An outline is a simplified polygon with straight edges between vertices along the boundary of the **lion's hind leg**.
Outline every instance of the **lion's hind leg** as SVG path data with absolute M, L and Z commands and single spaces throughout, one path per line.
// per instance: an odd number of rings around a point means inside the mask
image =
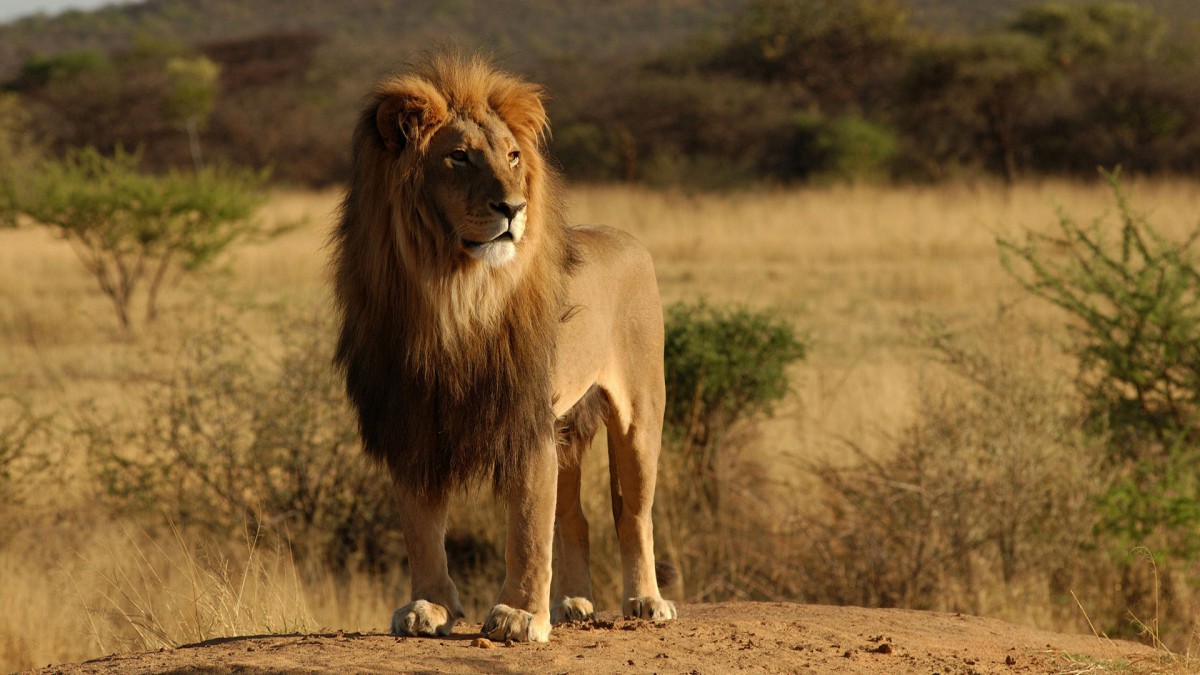
M 674 620 L 677 615 L 675 605 L 660 596 L 653 546 L 652 508 L 657 474 L 657 464 L 661 440 L 661 422 L 655 423 L 655 415 L 638 415 L 639 406 L 632 405 L 626 410 L 614 410 L 607 425 L 613 502 L 613 512 L 622 559 L 624 590 L 623 614 L 628 617 L 663 621 Z
M 554 575 L 555 589 L 552 617 L 555 623 L 594 620 L 594 599 L 590 565 L 590 548 L 588 523 L 581 504 L 581 461 L 609 410 L 607 398 L 599 388 L 593 387 L 558 423 L 559 447 L 558 451 L 559 463 L 555 525 L 555 544 L 556 550 Z

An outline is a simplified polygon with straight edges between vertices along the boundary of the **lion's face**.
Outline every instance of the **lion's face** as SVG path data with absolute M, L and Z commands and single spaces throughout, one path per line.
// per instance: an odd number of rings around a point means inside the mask
M 408 75 L 386 81 L 376 89 L 377 107 L 373 112 L 375 126 L 393 168 L 392 201 L 405 216 L 394 221 L 397 227 L 407 228 L 400 238 L 409 254 L 428 257 L 436 249 L 437 255 L 499 268 L 519 259 L 531 259 L 536 238 L 526 225 L 538 223 L 540 200 L 529 201 L 544 172 L 539 145 L 548 123 L 538 87 L 498 73 L 441 71 L 436 68 L 423 75 Z M 419 204 L 418 213 L 410 208 Z
M 433 206 L 448 230 L 445 235 L 452 238 L 451 246 L 457 246 L 469 257 L 495 267 L 503 266 L 516 258 L 521 248 L 527 220 L 527 200 L 524 188 L 525 163 L 514 135 L 498 117 L 490 116 L 481 121 L 455 116 L 434 132 L 424 152 L 423 173 Z

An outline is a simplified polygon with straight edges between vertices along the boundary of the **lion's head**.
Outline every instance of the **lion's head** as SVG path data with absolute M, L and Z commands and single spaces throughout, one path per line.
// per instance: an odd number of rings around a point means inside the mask
M 388 151 L 394 154 L 400 173 L 421 196 L 416 213 L 409 214 L 405 224 L 430 228 L 430 236 L 441 238 L 445 255 L 499 267 L 514 261 L 523 243 L 531 193 L 536 196 L 541 164 L 538 142 L 547 122 L 538 89 L 492 71 L 474 72 L 436 62 L 426 73 L 388 79 L 377 88 L 376 126 Z M 493 80 L 482 84 L 479 79 Z
M 397 478 L 426 491 L 440 490 L 469 476 L 494 472 L 498 482 L 516 448 L 531 446 L 531 435 L 551 432 L 550 377 L 566 274 L 572 263 L 553 175 L 542 153 L 548 126 L 540 87 L 498 70 L 483 59 L 440 54 L 384 80 L 375 89 L 361 115 L 355 135 L 351 176 L 334 242 L 335 297 L 343 319 L 336 361 L 347 370 L 347 391 L 356 406 L 367 452 L 387 460 Z
M 376 160 L 389 165 L 386 177 L 400 249 L 409 267 L 423 266 L 435 257 L 440 271 L 464 271 L 474 265 L 500 269 L 529 256 L 522 253 L 540 244 L 540 233 L 527 225 L 545 220 L 545 164 L 540 148 L 548 126 L 540 88 L 497 70 L 483 60 L 441 56 L 432 59 L 406 73 L 385 80 L 377 86 L 361 131 L 377 136 Z

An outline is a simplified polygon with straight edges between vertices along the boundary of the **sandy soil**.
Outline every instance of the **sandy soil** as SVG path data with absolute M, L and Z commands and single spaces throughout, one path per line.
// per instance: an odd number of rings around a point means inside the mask
M 549 644 L 497 644 L 478 637 L 479 624 L 461 624 L 450 638 L 397 638 L 381 634 L 271 635 L 217 639 L 169 650 L 115 655 L 79 664 L 46 667 L 41 673 L 286 672 L 290 673 L 375 672 L 702 673 L 757 672 L 977 674 L 1130 671 L 1156 670 L 1156 651 L 1142 645 L 1087 636 L 1052 633 L 978 617 L 903 610 L 885 610 L 772 603 L 725 603 L 681 606 L 679 620 L 666 624 L 626 621 L 609 614 L 596 623 L 555 627 Z

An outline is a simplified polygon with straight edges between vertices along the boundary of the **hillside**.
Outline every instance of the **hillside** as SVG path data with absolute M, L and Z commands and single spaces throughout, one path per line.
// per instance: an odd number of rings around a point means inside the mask
M 301 11 L 285 0 L 150 0 L 145 3 L 28 19 L 0 27 L 0 88 L 19 95 L 20 124 L 57 156 L 86 145 L 107 153 L 140 147 L 145 168 L 155 171 L 192 166 L 198 158 L 173 109 L 179 67 L 200 58 L 213 62 L 212 106 L 192 123 L 206 162 L 267 168 L 277 182 L 318 186 L 340 184 L 346 175 L 349 137 L 363 95 L 374 81 L 424 51 L 445 46 L 491 54 L 496 63 L 546 86 L 553 129 L 551 152 L 572 179 L 720 188 L 766 182 L 789 184 L 831 179 L 937 181 L 990 173 L 1010 181 L 1031 173 L 1094 178 L 1096 166 L 1123 166 L 1129 172 L 1177 175 L 1200 170 L 1200 6 L 1175 0 L 1146 0 L 1131 12 L 1048 11 L 1049 16 L 1000 31 L 1008 17 L 1035 0 L 974 3 L 946 0 L 894 0 L 868 2 L 745 0 L 580 0 L 446 1 L 312 0 Z
M 1040 0 L 991 0 L 984 2 L 973 0 L 906 0 L 914 9 L 914 18 L 919 22 L 937 29 L 953 31 L 966 29 L 972 30 L 996 26 L 1024 7 L 1040 3 Z M 1171 20 L 1174 25 L 1186 22 L 1200 21 L 1200 4 L 1190 0 L 1130 0 L 1135 4 L 1152 9 Z
M 302 12 L 289 0 L 149 0 L 141 4 L 105 8 L 94 12 L 70 12 L 54 17 L 35 17 L 0 26 L 0 80 L 10 78 L 30 56 L 88 49 L 106 52 L 131 46 L 135 37 L 196 43 L 278 33 L 311 33 L 324 37 L 341 62 L 366 61 L 375 69 L 386 69 L 408 54 L 439 41 L 487 48 L 524 70 L 545 59 L 585 58 L 589 60 L 634 59 L 678 43 L 740 8 L 745 0 L 615 0 L 599 3 L 583 0 L 516 0 L 502 4 L 479 0 L 408 0 L 399 3 L 380 0 L 316 0 L 305 3 Z
M 633 58 L 663 51 L 730 17 L 746 4 L 746 0 L 612 0 L 600 3 L 583 0 L 515 0 L 501 4 L 480 0 L 407 0 L 393 3 L 382 0 L 316 0 L 304 4 L 304 12 L 286 0 L 148 0 L 140 4 L 110 7 L 91 12 L 72 11 L 53 17 L 32 17 L 0 26 L 0 80 L 10 78 L 29 57 L 85 49 L 109 51 L 130 46 L 135 36 L 198 42 L 233 39 L 265 33 L 293 32 L 327 34 L 336 49 L 369 58 L 378 64 L 391 62 L 415 47 L 439 40 L 486 45 L 503 55 L 514 57 L 514 67 L 528 68 L 541 59 L 582 58 L 595 61 Z M 1037 0 L 900 0 L 911 7 L 915 21 L 938 30 L 972 30 L 996 25 Z M 1190 0 L 1134 0 L 1134 4 L 1152 8 L 1177 24 L 1200 21 L 1200 5 Z

